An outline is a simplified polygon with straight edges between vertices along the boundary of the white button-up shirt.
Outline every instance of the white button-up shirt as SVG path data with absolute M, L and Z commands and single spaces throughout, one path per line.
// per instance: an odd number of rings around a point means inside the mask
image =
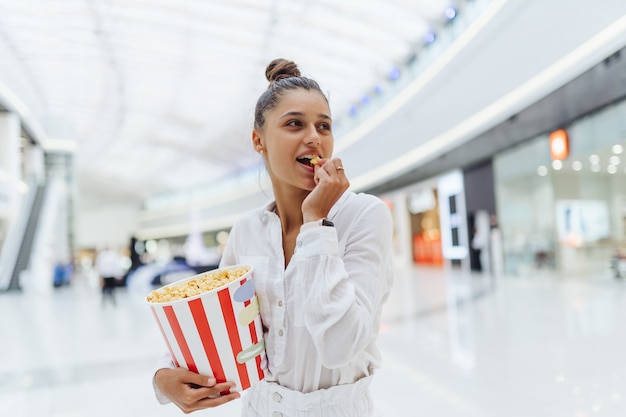
M 284 387 L 306 393 L 340 384 L 352 383 L 363 377 L 371 375 L 380 364 L 381 355 L 375 344 L 379 328 L 382 306 L 392 286 L 392 265 L 391 248 L 393 224 L 389 208 L 379 199 L 371 195 L 346 192 L 334 206 L 328 216 L 335 226 L 303 227 L 297 237 L 296 248 L 288 266 L 284 267 L 281 221 L 274 211 L 275 203 L 249 212 L 240 218 L 233 227 L 219 267 L 237 264 L 250 264 L 254 266 L 254 279 L 264 330 L 265 343 L 268 359 L 267 381 L 276 382 Z

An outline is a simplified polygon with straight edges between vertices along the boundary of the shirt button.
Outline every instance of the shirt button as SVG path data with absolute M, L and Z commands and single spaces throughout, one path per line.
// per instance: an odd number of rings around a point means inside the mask
M 280 299 L 277 303 L 278 307 L 282 307 L 283 305 L 282 299 L 281 301 Z
M 278 331 L 278 335 L 280 336 L 284 336 L 282 335 L 284 334 L 282 329 Z
M 272 396 L 272 397 L 275 402 L 280 402 L 282 399 L 282 395 L 280 393 L 276 392 L 274 392 Z
M 272 417 L 282 417 L 282 413 L 281 413 L 277 411 L 275 411 L 274 413 L 273 411 Z
M 302 241 L 298 241 L 297 243 L 297 247 L 301 247 L 302 245 Z

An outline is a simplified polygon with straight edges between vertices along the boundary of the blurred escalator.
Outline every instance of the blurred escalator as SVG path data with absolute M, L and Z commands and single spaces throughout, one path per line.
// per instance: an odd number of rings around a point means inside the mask
M 35 233 L 37 229 L 43 204 L 44 194 L 45 196 L 46 185 L 44 184 L 38 186 L 36 192 L 19 250 L 15 264 L 7 290 L 10 291 L 21 290 L 20 283 L 20 273 L 28 268 L 32 250 Z

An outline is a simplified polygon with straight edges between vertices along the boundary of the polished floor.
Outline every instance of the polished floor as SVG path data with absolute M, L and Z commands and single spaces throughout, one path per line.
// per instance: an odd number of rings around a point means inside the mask
M 626 416 L 626 280 L 615 279 L 603 270 L 595 276 L 571 278 L 539 273 L 524 277 L 485 277 L 435 269 L 409 268 L 398 271 L 394 290 L 385 310 L 380 339 L 385 361 L 374 382 L 374 398 L 384 416 L 491 417 L 557 417 Z M 117 292 L 117 305 L 102 304 L 94 279 L 82 278 L 72 285 L 44 294 L 0 293 L 0 416 L 17 417 L 179 416 L 183 414 L 173 405 L 161 406 L 154 400 L 151 384 L 152 369 L 164 349 L 164 344 L 138 289 L 124 289 Z M 198 412 L 193 415 L 229 417 L 239 415 L 239 401 L 217 409 Z

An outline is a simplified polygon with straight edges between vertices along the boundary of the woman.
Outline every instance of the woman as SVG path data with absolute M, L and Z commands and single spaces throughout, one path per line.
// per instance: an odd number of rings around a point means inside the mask
M 275 200 L 268 205 L 245 214 L 233 226 L 220 267 L 243 263 L 252 264 L 255 269 L 255 285 L 259 301 L 268 361 L 265 380 L 253 385 L 244 395 L 243 416 L 289 416 L 312 415 L 373 417 L 374 411 L 368 387 L 374 372 L 380 365 L 380 354 L 375 343 L 379 327 L 382 306 L 390 291 L 392 280 L 391 244 L 392 222 L 388 207 L 374 196 L 348 192 L 349 183 L 340 159 L 331 157 L 333 149 L 332 121 L 327 99 L 315 81 L 302 76 L 293 62 L 277 58 L 268 65 L 266 75 L 270 85 L 257 102 L 252 140 L 254 148 L 263 158 L 271 180 Z M 156 372 L 154 380 L 158 396 L 164 395 L 186 412 L 220 405 L 239 397 L 237 393 L 218 396 L 233 383 L 216 384 L 214 378 L 198 375 L 181 368 L 164 368 Z

